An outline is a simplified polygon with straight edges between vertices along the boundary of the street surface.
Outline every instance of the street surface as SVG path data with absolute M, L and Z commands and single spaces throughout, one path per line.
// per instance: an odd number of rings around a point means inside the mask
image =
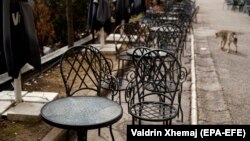
M 249 115 L 250 107 L 250 64 L 250 46 L 249 48 L 250 40 L 250 17 L 245 13 L 237 11 L 233 11 L 224 4 L 224 0 L 196 0 L 197 4 L 201 7 L 198 16 L 198 23 L 195 27 L 195 48 L 197 68 L 196 67 L 197 79 L 197 92 L 199 112 L 199 124 L 250 124 L 250 113 Z M 227 53 L 227 44 L 224 51 L 219 48 L 220 40 L 215 38 L 215 32 L 220 30 L 230 30 L 238 33 L 238 54 L 234 52 L 235 48 L 231 44 L 231 53 Z

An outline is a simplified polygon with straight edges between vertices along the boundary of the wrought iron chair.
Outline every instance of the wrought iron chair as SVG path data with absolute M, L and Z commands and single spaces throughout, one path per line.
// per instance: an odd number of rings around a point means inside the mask
M 144 121 L 159 122 L 163 122 L 163 124 L 172 124 L 172 119 L 176 117 L 179 113 L 180 109 L 182 113 L 181 105 L 180 94 L 182 90 L 181 83 L 186 78 L 186 73 L 179 62 L 177 58 L 171 53 L 166 50 L 158 49 L 154 49 L 147 52 L 136 62 L 135 78 L 129 83 L 128 87 L 127 92 L 130 97 L 128 104 L 128 111 L 132 117 L 132 124 L 135 124 L 135 120 L 138 119 L 140 125 L 142 120 Z M 177 104 L 175 101 L 176 94 L 178 94 Z
M 119 97 L 119 101 L 121 104 L 121 91 L 125 91 L 127 86 L 128 82 L 132 76 L 131 75 L 130 68 L 131 70 L 131 65 L 130 65 L 132 60 L 131 56 L 127 54 L 127 50 L 133 48 L 144 45 L 145 43 L 146 38 L 146 34 L 145 30 L 141 30 L 140 25 L 139 25 L 135 23 L 123 23 L 119 25 L 118 25 L 113 32 L 114 35 L 118 35 L 119 36 L 114 36 L 113 35 L 116 48 L 116 58 L 118 63 L 117 74 L 116 72 L 117 76 L 118 85 L 117 89 Z
M 83 46 L 76 46 L 68 49 L 63 55 L 60 61 L 60 71 L 64 84 L 65 88 L 66 96 L 74 96 L 79 95 L 84 96 L 88 95 L 95 96 L 101 96 L 105 90 L 111 90 L 113 93 L 116 88 L 117 83 L 116 79 L 112 75 L 112 61 L 105 58 L 95 47 L 85 45 Z M 111 136 L 113 141 L 114 141 L 114 137 L 112 131 L 112 126 L 109 126 Z M 100 128 L 99 130 L 99 136 L 100 134 Z
M 182 58 L 181 54 L 183 53 L 183 44 L 179 45 L 179 46 L 175 44 L 174 40 L 171 40 L 173 41 L 162 39 L 164 40 L 159 40 L 158 43 L 159 48 L 162 49 L 166 50 L 174 55 L 175 55 L 175 56 L 178 60 L 181 66 L 182 66 L 181 61 L 181 56 Z M 180 110 L 181 117 L 181 121 L 183 121 L 183 111 L 181 105 L 181 100 L 182 88 L 183 84 L 186 79 L 187 75 L 187 71 L 185 67 L 181 67 L 182 72 L 180 82 L 178 94 L 178 99 L 179 107 L 178 111 Z M 167 60 L 170 64 L 171 65 L 172 65 L 172 61 L 174 61 L 170 58 L 164 60 L 167 62 Z M 161 91 L 159 88 L 158 91 Z M 183 37 L 181 38 L 186 38 L 184 37 Z M 181 44 L 183 42 L 182 40 Z M 174 64 L 173 65 L 174 67 Z
M 160 26 L 169 21 L 167 19 L 165 13 L 146 13 L 145 16 L 149 25 L 152 27 L 153 26 Z
M 158 48 L 170 51 L 171 52 L 176 55 L 176 56 L 179 60 L 181 63 L 181 55 L 183 52 L 184 45 L 185 39 L 186 34 L 184 32 L 177 24 L 173 23 L 165 23 L 165 25 L 161 26 L 154 32 L 153 36 L 156 41 L 155 48 Z

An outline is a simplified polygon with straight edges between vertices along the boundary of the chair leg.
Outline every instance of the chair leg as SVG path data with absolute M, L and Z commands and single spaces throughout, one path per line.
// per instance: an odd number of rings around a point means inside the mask
M 183 110 L 181 104 L 181 100 L 179 100 L 179 103 L 178 114 L 182 115 L 181 116 L 181 122 L 183 122 Z
M 165 125 L 172 125 L 172 119 L 168 119 L 170 120 L 165 121 Z
M 178 105 L 179 103 L 178 108 L 178 116 L 181 115 L 181 122 L 183 122 L 183 110 L 181 104 L 181 93 L 179 93 L 178 96 Z
M 118 92 L 119 99 L 119 103 L 121 106 L 121 91 Z
M 112 140 L 113 141 L 115 141 L 114 138 L 112 130 L 112 125 L 109 126 L 110 133 Z M 98 128 L 98 135 L 101 136 L 101 128 Z
M 172 119 L 170 119 L 168 125 L 172 125 Z
M 121 66 L 120 61 L 122 60 L 118 60 L 118 68 L 116 76 L 117 76 L 118 80 L 118 86 L 119 84 L 118 88 L 119 87 L 123 84 L 121 84 L 122 82 L 122 78 L 119 77 L 121 77 L 121 73 L 120 64 Z M 119 104 L 121 104 L 120 95 L 120 91 L 118 91 Z
M 101 136 L 101 130 L 102 129 L 98 128 L 98 136 Z
M 136 118 L 132 117 L 132 125 L 135 125 L 135 119 Z
M 112 140 L 113 141 L 115 141 L 112 130 L 112 125 L 109 126 L 110 133 Z
M 129 91 L 125 91 L 125 102 L 127 102 L 128 104 L 130 97 L 130 92 Z
M 115 96 L 120 93 L 118 92 L 120 91 L 114 90 L 113 89 L 111 99 L 114 101 Z
M 114 101 L 114 96 L 113 94 L 111 99 Z
M 119 78 L 120 76 L 120 60 L 118 60 L 118 66 L 117 75 L 116 73 L 117 78 L 121 79 Z M 120 79 L 119 81 L 119 86 L 120 84 Z

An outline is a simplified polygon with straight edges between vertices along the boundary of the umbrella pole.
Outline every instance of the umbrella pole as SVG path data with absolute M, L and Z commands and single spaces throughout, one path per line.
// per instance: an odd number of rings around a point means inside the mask
M 103 26 L 100 30 L 100 38 L 101 48 L 103 48 L 105 43 L 105 37 L 104 28 Z
M 14 79 L 14 86 L 15 100 L 16 103 L 21 103 L 22 101 L 21 90 L 22 92 L 21 79 L 21 75 L 20 72 L 18 78 Z

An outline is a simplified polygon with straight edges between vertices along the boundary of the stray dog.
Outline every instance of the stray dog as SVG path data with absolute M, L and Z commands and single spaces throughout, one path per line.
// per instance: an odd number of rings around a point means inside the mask
M 238 40 L 236 32 L 225 30 L 221 30 L 215 33 L 216 37 L 217 38 L 221 38 L 221 41 L 220 45 L 221 49 L 224 49 L 225 46 L 228 41 L 228 48 L 227 52 L 229 53 L 230 51 L 230 47 L 231 43 L 233 43 L 236 49 L 235 48 L 235 53 L 237 53 L 238 44 L 237 46 L 237 44 Z

